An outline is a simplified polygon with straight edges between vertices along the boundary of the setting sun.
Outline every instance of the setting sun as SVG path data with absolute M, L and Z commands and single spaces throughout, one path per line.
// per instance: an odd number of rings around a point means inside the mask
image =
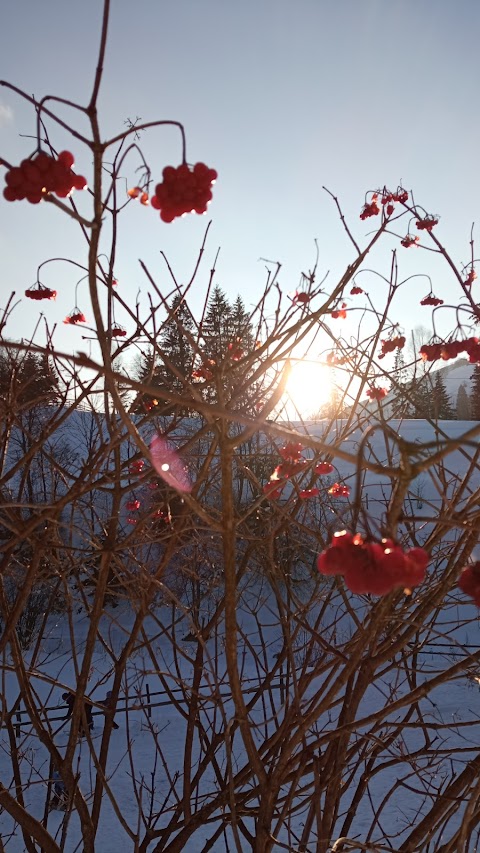
M 299 360 L 292 365 L 291 373 L 287 382 L 285 398 L 287 408 L 295 410 L 293 415 L 289 410 L 289 416 L 295 417 L 295 413 L 302 418 L 307 418 L 318 413 L 322 406 L 330 400 L 332 393 L 331 370 L 325 365 L 315 361 Z

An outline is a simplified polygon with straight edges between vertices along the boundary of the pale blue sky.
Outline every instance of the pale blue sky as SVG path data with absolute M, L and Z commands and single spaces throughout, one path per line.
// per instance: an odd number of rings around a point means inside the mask
M 385 184 L 396 186 L 400 179 L 431 212 L 443 216 L 436 234 L 446 240 L 456 262 L 468 262 L 470 222 L 478 220 L 480 127 L 479 110 L 480 56 L 480 4 L 475 0 L 193 0 L 114 0 L 100 107 L 102 134 L 120 133 L 127 117 L 179 119 L 186 126 L 188 161 L 204 160 L 220 172 L 209 214 L 213 220 L 205 264 L 196 284 L 195 303 L 201 305 L 212 259 L 218 246 L 221 250 L 216 281 L 233 297 L 240 291 L 248 307 L 256 301 L 265 281 L 261 256 L 283 262 L 280 280 L 286 292 L 296 289 L 300 272 L 313 264 L 315 237 L 320 247 L 319 274 L 330 270 L 331 282 L 353 257 L 331 201 L 322 190 L 323 183 L 338 195 L 359 241 L 371 228 L 358 218 L 366 190 Z M 98 44 L 101 0 L 1 0 L 0 75 L 38 97 L 51 93 L 85 102 L 89 99 Z M 1 303 L 12 288 L 21 293 L 35 281 L 37 264 L 50 256 L 66 255 L 84 263 L 85 247 L 76 225 L 48 205 L 9 204 L 0 199 Z M 165 225 L 152 210 L 132 205 L 121 220 L 117 275 L 123 295 L 133 302 L 138 288 L 147 289 L 137 258 L 145 260 L 161 286 L 169 287 L 159 250 L 165 250 L 181 282 L 188 278 L 208 219 L 196 215 Z M 81 349 L 80 331 L 63 326 L 63 317 L 74 306 L 75 271 L 51 265 L 42 280 L 60 292 L 56 303 L 22 301 L 10 325 L 10 336 L 28 336 L 41 307 L 51 323 L 58 322 L 57 347 Z M 33 111 L 8 91 L 0 88 L 0 155 L 16 163 L 32 151 L 33 143 L 18 136 L 35 132 Z M 176 131 L 159 129 L 140 140 L 153 171 L 160 178 L 163 165 L 180 162 L 180 141 Z M 452 276 L 426 252 L 400 250 L 401 271 L 434 271 L 434 291 L 446 300 L 457 299 Z M 411 283 L 394 316 L 408 328 L 430 318 L 417 304 L 425 286 Z M 54 132 L 52 142 L 75 151 L 78 172 L 90 177 L 90 151 Z M 371 263 L 383 272 L 388 269 L 393 238 Z M 374 298 L 384 287 L 372 279 L 367 288 Z M 90 309 L 86 298 L 79 300 L 87 316 Z

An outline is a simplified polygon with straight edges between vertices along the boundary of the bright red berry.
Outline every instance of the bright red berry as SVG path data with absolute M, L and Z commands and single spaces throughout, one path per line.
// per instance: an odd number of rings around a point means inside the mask
M 334 497 L 348 497 L 350 494 L 350 488 L 344 484 L 334 483 L 328 490 L 328 494 Z
M 140 509 L 141 504 L 139 500 L 131 500 L 126 502 L 125 506 L 128 511 L 136 511 Z
M 278 450 L 279 454 L 284 460 L 293 462 L 297 462 L 302 459 L 301 454 L 303 450 L 303 445 L 299 442 L 291 442 L 287 444 Z
M 315 488 L 305 489 L 300 491 L 298 496 L 302 499 L 309 499 L 318 496 L 320 492 L 318 488 L 314 487 Z
M 383 388 L 376 387 L 372 387 L 366 391 L 366 395 L 373 400 L 380 400 L 386 397 L 388 393 L 387 389 Z
M 45 193 L 55 192 L 59 198 L 65 198 L 69 196 L 73 189 L 84 189 L 87 183 L 84 177 L 73 173 L 70 167 L 73 163 L 73 155 L 69 152 L 61 152 L 57 159 L 40 150 L 33 158 L 23 160 L 20 165 L 9 170 L 5 175 L 5 180 L 9 191 L 4 193 L 4 197 L 7 201 L 26 200 L 33 204 L 38 204 L 43 198 Z
M 317 464 L 315 468 L 315 473 L 319 475 L 326 475 L 332 473 L 334 469 L 333 465 L 330 463 L 325 461 Z
M 467 595 L 473 598 L 476 605 L 480 607 L 480 562 L 476 561 L 463 569 L 458 580 L 458 587 Z
M 216 171 L 208 168 L 204 163 L 198 163 L 191 169 L 186 162 L 177 167 L 166 166 L 163 171 L 163 181 L 156 185 L 154 194 L 150 200 L 151 205 L 154 209 L 159 210 L 161 219 L 166 222 L 171 222 L 176 218 L 191 212 L 202 214 L 206 212 L 208 204 L 212 197 L 211 188 L 217 176 Z M 148 204 L 148 196 L 144 193 L 146 197 L 142 203 Z
M 344 531 L 340 534 L 335 534 L 329 547 L 318 557 L 317 566 L 320 573 L 328 575 L 336 574 L 343 575 L 347 587 L 353 592 L 361 594 L 385 595 L 396 589 L 409 589 L 421 583 L 424 579 L 429 558 L 427 553 L 422 548 L 415 548 L 405 552 L 391 540 L 383 540 L 379 542 L 365 542 L 360 534 L 351 535 Z
M 72 153 L 68 151 L 63 151 L 58 154 L 57 161 L 69 169 L 73 167 L 74 163 L 74 157 Z

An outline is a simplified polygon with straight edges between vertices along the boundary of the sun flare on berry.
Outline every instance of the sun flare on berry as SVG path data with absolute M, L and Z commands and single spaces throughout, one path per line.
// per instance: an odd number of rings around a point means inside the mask
M 295 417 L 308 418 L 321 413 L 322 408 L 331 401 L 333 389 L 330 370 L 322 363 L 310 360 L 300 360 L 293 363 L 290 375 L 288 379 L 284 399 L 290 418 L 295 419 Z

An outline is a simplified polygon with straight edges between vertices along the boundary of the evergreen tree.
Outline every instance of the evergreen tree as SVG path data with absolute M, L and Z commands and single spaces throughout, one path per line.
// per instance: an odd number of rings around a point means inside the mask
M 249 315 L 245 308 L 242 298 L 238 295 L 234 303 L 230 303 L 218 284 L 214 289 L 207 306 L 206 314 L 202 325 L 203 351 L 206 356 L 213 359 L 218 363 L 223 360 L 236 349 L 245 353 L 253 349 L 255 342 L 253 331 Z
M 194 327 L 194 320 L 188 308 L 180 295 L 176 295 L 172 300 L 169 317 L 163 325 L 159 338 L 160 349 L 157 368 L 155 372 L 155 385 L 181 395 L 190 381 L 194 362 L 194 351 L 191 340 Z M 174 406 L 174 410 L 178 410 L 178 406 Z
M 445 384 L 445 382 L 441 371 L 439 369 L 435 374 L 432 391 L 432 416 L 434 420 L 445 419 L 453 419 L 455 415 Z
M 59 402 L 58 379 L 48 354 L 39 355 L 35 353 L 12 350 L 5 346 L 0 349 L 0 398 L 4 403 L 8 403 L 12 410 L 21 409 L 27 410 L 37 406 L 53 404 Z
M 432 384 L 429 374 L 420 376 L 414 376 L 408 385 L 408 416 L 418 419 L 433 418 Z
M 461 383 L 457 392 L 456 409 L 457 416 L 459 420 L 469 420 L 471 417 L 471 401 L 466 389 L 466 383 Z
M 395 350 L 394 363 L 394 367 L 393 372 L 395 379 L 398 384 L 405 384 L 407 380 L 407 373 L 403 351 L 400 347 Z
M 480 420 L 480 364 L 477 363 L 474 368 L 474 372 L 471 376 L 472 383 L 470 401 L 471 399 L 471 418 L 474 420 Z
M 201 355 L 203 365 L 207 365 L 213 380 L 205 386 L 205 397 L 212 401 L 216 398 L 220 388 L 225 402 L 235 396 L 237 399 L 235 408 L 240 408 L 254 404 L 260 393 L 259 384 L 253 385 L 248 381 L 248 369 L 242 361 L 255 348 L 255 339 L 249 315 L 240 296 L 231 304 L 220 287 L 216 286 L 208 303 L 206 312 L 202 325 L 202 338 Z M 240 392 L 244 385 L 246 390 L 244 395 Z
M 190 336 L 194 329 L 194 320 L 189 310 L 183 301 L 181 295 L 176 295 L 172 301 L 168 317 L 164 323 L 159 335 L 158 347 L 150 349 L 142 354 L 137 380 L 156 386 L 160 389 L 171 391 L 176 394 L 182 394 L 191 377 L 194 358 L 194 353 Z M 134 411 L 143 411 L 166 414 L 188 414 L 188 409 L 183 409 L 177 404 L 162 403 L 161 394 L 158 406 L 153 404 L 154 398 L 150 395 L 140 394 L 132 407 Z
M 245 351 L 251 351 L 255 343 L 252 327 L 249 315 L 245 308 L 243 301 L 239 295 L 238 295 L 232 307 L 230 321 L 231 333 L 239 342 Z
M 214 289 L 208 303 L 206 312 L 202 327 L 202 335 L 204 342 L 204 353 L 208 358 L 212 358 L 217 362 L 224 358 L 228 348 L 228 344 L 232 342 L 232 308 L 225 294 L 217 284 Z
M 391 390 L 395 395 L 395 402 L 393 412 L 395 417 L 412 417 L 415 413 L 415 406 L 412 402 L 412 388 L 415 386 L 413 380 L 409 381 L 402 348 L 395 351 L 393 374 L 393 378 L 396 384 Z

